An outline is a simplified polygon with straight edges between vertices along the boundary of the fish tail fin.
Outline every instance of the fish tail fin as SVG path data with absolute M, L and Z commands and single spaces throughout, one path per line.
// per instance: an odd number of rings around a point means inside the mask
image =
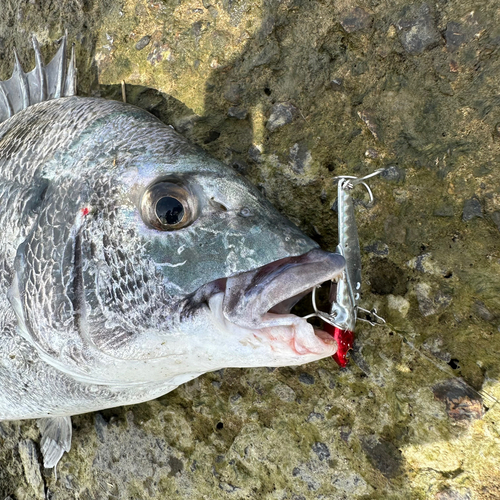
M 28 73 L 24 73 L 17 53 L 14 49 L 15 65 L 11 78 L 5 81 L 0 81 L 0 123 L 6 120 L 15 114 L 31 105 L 48 100 L 68 96 L 76 95 L 76 71 L 74 46 L 72 47 L 70 59 L 68 65 L 67 48 L 67 33 L 62 37 L 59 49 L 51 61 L 45 66 L 36 37 L 32 38 L 35 55 L 35 68 Z

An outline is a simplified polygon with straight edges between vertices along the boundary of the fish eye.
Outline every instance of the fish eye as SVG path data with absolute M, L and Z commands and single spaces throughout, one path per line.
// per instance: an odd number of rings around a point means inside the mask
M 186 227 L 194 221 L 196 217 L 197 199 L 186 187 L 171 182 L 163 181 L 150 186 L 146 191 L 142 197 L 141 204 L 141 215 L 145 223 L 152 228 L 162 231 L 170 231 L 180 229 Z

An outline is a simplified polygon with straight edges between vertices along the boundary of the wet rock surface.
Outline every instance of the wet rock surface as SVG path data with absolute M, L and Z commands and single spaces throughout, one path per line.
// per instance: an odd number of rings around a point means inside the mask
M 459 379 L 450 379 L 434 386 L 433 391 L 435 398 L 441 401 L 445 402 L 447 412 L 450 418 L 457 420 L 469 420 L 478 419 L 483 416 L 484 411 L 482 399 L 478 393 Z
M 369 311 L 375 307 L 387 326 L 357 325 L 355 348 L 348 367 L 340 369 L 329 359 L 301 367 L 250 370 L 230 369 L 203 376 L 152 402 L 73 417 L 73 444 L 55 473 L 40 466 L 39 432 L 35 422 L 0 422 L 0 498 L 25 499 L 165 498 L 278 499 L 386 499 L 493 500 L 500 498 L 499 379 L 500 325 L 500 177 L 497 166 L 500 162 L 498 79 L 500 72 L 500 15 L 495 2 L 474 3 L 468 0 L 427 3 L 408 1 L 249 2 L 144 0 L 54 0 L 50 2 L 4 0 L 0 17 L 0 79 L 11 76 L 14 44 L 26 69 L 35 65 L 29 34 L 36 33 L 46 60 L 52 55 L 65 28 L 76 47 L 80 94 L 121 100 L 123 79 L 128 102 L 143 107 L 224 162 L 235 167 L 264 192 L 271 202 L 324 248 L 333 251 L 338 243 L 335 175 L 364 175 L 384 167 L 385 175 L 368 181 L 376 200 L 371 205 L 364 189 L 353 189 L 363 261 L 362 306 Z M 458 376 L 466 386 L 454 387 Z

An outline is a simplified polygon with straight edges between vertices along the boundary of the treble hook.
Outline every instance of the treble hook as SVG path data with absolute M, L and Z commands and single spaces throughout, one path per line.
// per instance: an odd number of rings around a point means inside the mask
M 336 314 L 331 314 L 325 313 L 321 311 L 317 308 L 316 301 L 316 290 L 322 286 L 317 284 L 313 289 L 311 299 L 312 297 L 312 305 L 315 312 L 305 316 L 304 315 L 303 319 L 308 319 L 312 317 L 317 317 L 335 327 L 334 321 Z

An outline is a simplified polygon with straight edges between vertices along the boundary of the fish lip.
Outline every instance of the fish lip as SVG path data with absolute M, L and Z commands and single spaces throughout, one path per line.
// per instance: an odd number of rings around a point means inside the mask
M 225 319 L 237 327 L 252 331 L 254 336 L 275 345 L 285 343 L 297 355 L 314 354 L 333 354 L 337 344 L 327 332 L 315 328 L 302 318 L 290 313 L 293 304 L 323 282 L 339 278 L 345 268 L 345 260 L 340 254 L 328 252 L 318 249 L 313 249 L 305 254 L 295 257 L 289 257 L 269 264 L 255 270 L 240 274 L 226 279 L 222 309 L 222 313 Z
M 288 314 L 294 303 L 290 303 L 288 308 L 280 308 L 279 305 L 296 298 L 300 298 L 325 281 L 337 279 L 343 271 L 345 266 L 345 260 L 341 254 L 314 249 L 304 254 L 296 257 L 289 257 L 269 264 L 255 270 L 227 278 L 226 283 L 223 310 L 225 318 L 241 326 L 253 327 L 264 326 L 269 322 L 263 317 L 268 313 Z

